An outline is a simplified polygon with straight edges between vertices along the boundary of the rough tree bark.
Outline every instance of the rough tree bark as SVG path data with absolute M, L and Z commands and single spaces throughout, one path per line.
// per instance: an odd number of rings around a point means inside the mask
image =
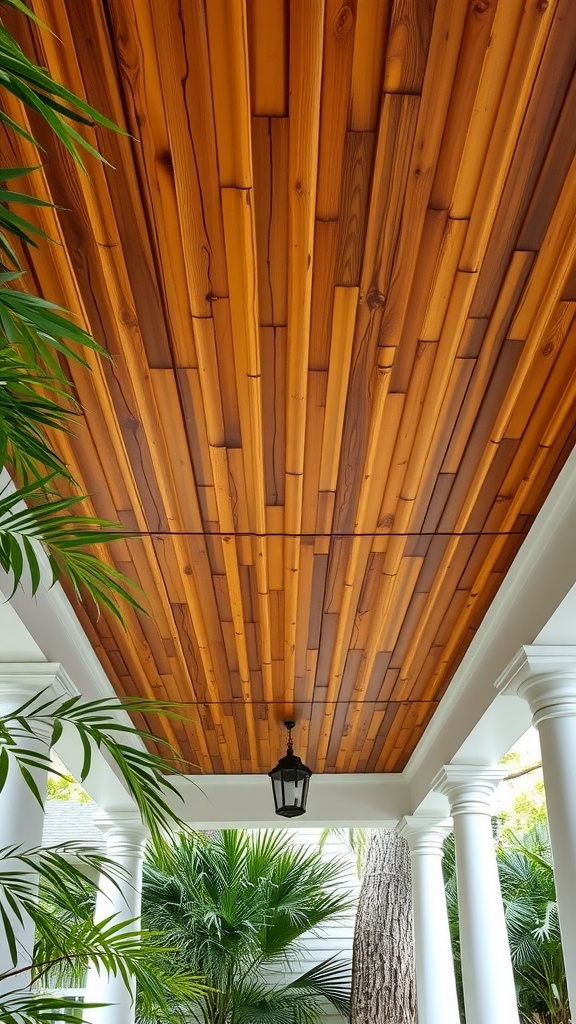
M 351 1024 L 416 1024 L 411 880 L 408 843 L 393 830 L 372 830 L 368 841 L 363 878 L 357 914 L 354 940 Z

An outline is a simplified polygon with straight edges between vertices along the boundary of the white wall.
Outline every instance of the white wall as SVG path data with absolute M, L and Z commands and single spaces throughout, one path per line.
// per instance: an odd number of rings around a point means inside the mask
M 305 951 L 301 961 L 294 965 L 295 972 L 300 974 L 336 954 L 351 961 L 355 919 L 355 908 L 335 921 L 327 923 L 321 930 L 308 933 L 302 940 Z M 356 864 L 356 857 L 349 849 L 346 843 L 338 837 L 330 835 L 323 848 L 323 856 L 328 860 L 342 859 L 346 865 L 343 889 L 351 891 L 356 900 L 360 887 Z M 317 850 L 322 830 L 318 828 L 299 828 L 294 830 L 292 837 L 294 842 Z M 342 1018 L 327 1002 L 325 1020 L 331 1024 L 341 1024 Z

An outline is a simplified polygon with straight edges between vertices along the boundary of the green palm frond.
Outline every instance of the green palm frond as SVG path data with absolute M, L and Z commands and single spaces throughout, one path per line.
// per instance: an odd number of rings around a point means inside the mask
M 122 711 L 132 715 L 160 715 L 179 720 L 188 720 L 188 713 L 172 703 L 136 698 L 119 699 L 114 698 L 83 702 L 80 696 L 44 700 L 41 695 L 26 702 L 8 716 L 0 717 L 0 792 L 4 784 L 11 764 L 17 766 L 33 791 L 32 769 L 38 768 L 47 770 L 50 766 L 49 747 L 58 743 L 65 725 L 72 726 L 82 745 L 83 762 L 78 781 L 83 782 L 89 774 L 95 752 L 105 750 L 119 768 L 127 787 L 137 806 L 154 842 L 160 843 L 162 833 L 175 824 L 181 825 L 177 812 L 169 803 L 169 797 L 176 803 L 182 799 L 166 773 L 179 774 L 176 765 L 180 758 L 167 741 L 157 737 L 145 729 L 138 729 L 130 722 L 125 722 L 118 713 Z M 46 751 L 29 749 L 29 739 L 36 723 L 48 723 L 53 733 Z M 155 755 L 143 746 L 134 744 L 135 739 L 144 743 L 161 745 L 165 756 Z
M 132 535 L 110 521 L 69 512 L 82 499 L 78 497 L 62 498 L 52 488 L 54 477 L 53 473 L 13 491 L 7 484 L 0 492 L 0 567 L 13 576 L 13 593 L 22 580 L 25 568 L 29 574 L 32 593 L 36 593 L 41 581 L 41 562 L 33 544 L 38 541 L 48 554 L 53 584 L 65 573 L 81 601 L 83 588 L 98 608 L 105 607 L 122 622 L 122 616 L 114 598 L 120 598 L 139 611 L 145 611 L 127 588 L 138 589 L 136 584 L 116 569 L 85 549 L 91 545 L 111 542 Z
M 73 965 L 81 975 L 91 966 L 95 966 L 113 976 L 122 978 L 127 987 L 131 986 L 132 978 L 157 1006 L 165 1001 L 166 988 L 164 976 L 155 967 L 156 957 L 176 951 L 162 943 L 162 933 L 138 929 L 136 920 L 117 920 L 114 915 L 95 923 L 91 920 L 74 922 L 67 932 L 66 949 L 59 958 Z M 178 986 L 182 992 L 188 984 L 187 993 L 190 998 L 206 993 L 206 987 L 197 976 L 180 972 L 178 976 Z M 35 978 L 43 976 L 54 964 L 53 960 L 35 963 Z
M 83 918 L 85 908 L 89 907 L 91 917 L 94 887 L 84 871 L 89 871 L 107 878 L 112 885 L 118 886 L 118 880 L 126 876 L 121 868 L 99 851 L 80 843 L 68 843 L 55 847 L 28 849 L 13 847 L 0 849 L 0 917 L 3 923 L 4 936 L 15 966 L 17 959 L 17 943 L 14 925 L 28 915 L 34 920 L 41 961 L 50 957 L 65 958 L 67 954 L 68 930 L 66 924 Z M 38 877 L 42 878 L 42 891 L 39 899 L 38 892 Z M 69 859 L 72 855 L 76 859 L 72 864 Z
M 29 7 L 25 1 L 26 0 L 0 0 L 0 3 L 7 7 L 11 8 L 20 13 L 24 14 L 41 27 L 47 29 L 48 27 Z
M 80 167 L 85 170 L 81 154 L 82 149 L 100 161 L 106 162 L 101 154 L 79 132 L 74 126 L 91 126 L 99 125 L 109 130 L 126 134 L 119 126 L 61 84 L 55 81 L 45 69 L 34 64 L 24 53 L 13 37 L 0 25 L 0 67 L 2 71 L 1 86 L 44 119 Z M 2 0 L 8 6 L 30 17 L 42 25 L 26 5 L 15 0 Z M 37 149 L 41 148 L 36 141 L 32 140 Z M 21 125 L 17 125 L 21 132 L 25 131 Z
M 162 933 L 138 929 L 133 921 L 117 920 L 112 916 L 96 923 L 90 920 L 75 922 L 66 930 L 66 950 L 59 957 L 43 962 L 36 961 L 34 968 L 36 983 L 61 961 L 71 965 L 80 980 L 92 965 L 114 977 L 120 977 L 129 989 L 135 981 L 149 1008 L 154 1007 L 160 1015 L 167 1006 L 167 996 L 178 994 L 180 998 L 195 999 L 204 995 L 208 989 L 202 979 L 188 971 L 177 971 L 172 979 L 156 966 L 158 957 L 175 952 L 162 943 Z M 15 981 L 24 968 L 3 974 L 4 984 L 13 977 Z
M 85 1003 L 82 1008 L 73 998 L 47 994 L 26 993 L 21 990 L 16 991 L 0 996 L 0 1019 L 3 1024 L 80 1024 L 81 1018 L 81 1009 L 93 1009 L 105 1005 L 101 1003 Z
M 90 334 L 72 320 L 69 312 L 63 308 L 38 296 L 7 287 L 8 283 L 24 275 L 5 271 L 0 276 L 0 337 L 13 347 L 29 365 L 32 371 L 38 366 L 45 368 L 54 379 L 65 387 L 67 396 L 71 394 L 71 385 L 57 358 L 57 353 L 86 367 L 86 362 L 81 353 L 82 348 L 92 350 L 101 355 L 107 355 L 106 351 L 92 338 Z
M 350 1015 L 350 995 L 352 976 L 352 965 L 350 961 L 334 956 L 317 965 L 307 972 L 289 983 L 287 989 L 307 991 L 318 994 L 328 1000 L 340 1014 L 346 1017 Z
M 5 205 L 8 202 L 38 207 L 52 207 L 51 203 L 20 193 L 10 190 L 0 189 L 0 251 L 16 269 L 20 270 L 21 266 L 17 255 L 9 239 L 9 235 L 15 236 L 21 243 L 34 248 L 38 247 L 34 236 L 40 239 L 48 239 L 46 233 L 35 224 L 16 214 Z
M 64 389 L 46 373 L 32 371 L 29 363 L 21 358 L 16 350 L 9 347 L 0 347 L 0 465 L 9 465 L 17 471 L 26 484 L 30 475 L 39 480 L 50 469 L 67 480 L 73 480 L 65 465 L 46 440 L 45 430 L 68 431 L 68 423 L 75 411 Z

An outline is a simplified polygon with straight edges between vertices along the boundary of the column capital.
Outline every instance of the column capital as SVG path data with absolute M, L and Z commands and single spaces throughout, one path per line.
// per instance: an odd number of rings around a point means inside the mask
M 452 830 L 452 823 L 450 819 L 442 818 L 437 816 L 409 815 L 401 819 L 396 829 L 397 833 L 407 840 L 410 850 L 411 856 L 424 855 L 430 855 L 443 856 L 443 845 L 446 837 Z
M 38 697 L 40 705 L 60 697 L 69 696 L 77 692 L 67 674 L 59 663 L 41 662 L 0 663 L 0 716 L 9 717 L 22 706 Z M 43 744 L 48 744 L 52 734 L 52 725 L 48 718 L 34 722 L 34 734 Z M 33 712 L 29 708 L 26 713 L 27 720 L 33 720 Z
M 94 824 L 103 832 L 106 838 L 107 851 L 109 855 L 118 854 L 134 855 L 143 858 L 146 844 L 149 834 L 149 829 L 143 823 L 139 815 L 131 811 L 114 811 L 108 812 L 96 811 L 93 817 Z
M 449 801 L 452 816 L 465 813 L 471 813 L 491 815 L 491 797 L 509 769 L 497 766 L 485 766 L 452 764 L 444 766 L 433 781 L 432 788 L 446 796 Z
M 17 662 L 0 664 L 0 704 L 13 704 L 15 708 L 34 697 L 46 691 L 46 699 L 77 695 L 77 690 L 61 664 L 50 662 Z
M 496 682 L 496 687 L 503 693 L 517 695 L 526 699 L 531 710 L 535 727 L 545 719 L 576 716 L 576 646 L 530 645 L 522 648 Z

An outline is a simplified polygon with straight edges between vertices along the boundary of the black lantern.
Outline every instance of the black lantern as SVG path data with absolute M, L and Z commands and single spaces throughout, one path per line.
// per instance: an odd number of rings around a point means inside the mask
M 272 782 L 276 814 L 289 818 L 301 815 L 305 813 L 310 778 L 312 771 L 302 763 L 301 759 L 294 755 L 291 731 L 295 724 L 292 720 L 284 723 L 288 731 L 287 754 L 280 759 L 277 765 L 269 774 Z

